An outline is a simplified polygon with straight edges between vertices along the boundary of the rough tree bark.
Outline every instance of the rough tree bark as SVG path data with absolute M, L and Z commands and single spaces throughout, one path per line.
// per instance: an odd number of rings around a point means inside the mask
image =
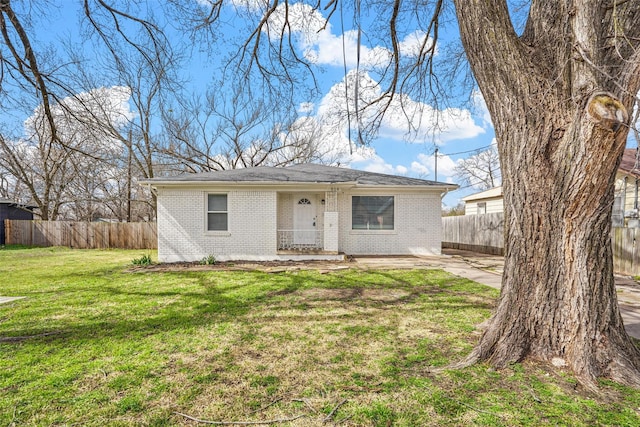
M 640 77 L 640 2 L 614 0 L 534 0 L 523 35 L 517 35 L 512 25 L 505 0 L 455 0 L 462 40 L 475 77 L 484 96 L 494 124 L 501 158 L 505 213 L 505 268 L 498 307 L 468 362 L 483 360 L 499 366 L 529 358 L 568 365 L 586 388 L 595 389 L 597 377 L 607 377 L 625 384 L 640 386 L 640 353 L 625 331 L 616 298 L 609 233 L 613 200 L 613 183 L 628 133 L 629 113 L 634 105 Z

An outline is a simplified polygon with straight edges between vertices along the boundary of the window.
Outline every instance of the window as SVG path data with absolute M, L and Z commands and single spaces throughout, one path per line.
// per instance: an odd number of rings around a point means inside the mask
M 352 230 L 394 230 L 394 196 L 352 196 Z
M 480 215 L 485 214 L 487 213 L 487 209 L 486 202 L 478 202 L 477 205 L 477 214 Z
M 227 194 L 208 194 L 207 201 L 207 231 L 224 231 L 228 230 Z

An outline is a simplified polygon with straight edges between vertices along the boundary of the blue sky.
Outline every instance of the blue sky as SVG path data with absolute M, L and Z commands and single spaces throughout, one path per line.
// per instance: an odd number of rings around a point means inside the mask
M 481 95 L 477 91 L 473 93 L 474 110 L 459 107 L 466 99 L 448 99 L 450 107 L 441 111 L 412 99 L 422 119 L 421 130 L 407 139 L 408 125 L 402 114 L 391 109 L 381 127 L 378 135 L 369 146 L 355 148 L 353 155 L 347 155 L 349 147 L 347 128 L 343 127 L 334 135 L 329 134 L 327 139 L 337 141 L 342 154 L 341 163 L 357 169 L 418 177 L 431 180 L 435 179 L 434 149 L 439 148 L 437 180 L 447 182 L 454 182 L 453 171 L 456 161 L 474 154 L 474 150 L 485 149 L 494 142 L 494 131 Z M 322 123 L 324 114 L 337 104 L 346 103 L 344 99 L 339 99 L 344 92 L 345 67 L 348 73 L 353 73 L 357 65 L 357 33 L 352 16 L 335 14 L 327 25 L 325 21 L 326 16 L 301 4 L 296 4 L 288 10 L 292 31 L 298 41 L 298 52 L 314 63 L 321 71 L 318 75 L 324 94 L 320 100 L 312 100 L 305 106 L 308 115 Z M 376 17 L 362 16 L 362 35 L 360 46 L 360 72 L 366 72 L 369 64 L 384 61 L 388 52 L 384 47 L 368 41 L 374 39 L 366 35 L 367 29 Z M 417 31 L 408 23 L 400 37 L 400 46 L 404 55 L 411 56 L 416 44 L 423 42 L 426 35 Z M 455 206 L 461 198 L 479 190 L 474 188 L 462 188 L 445 196 L 444 203 L 448 206 Z M 455 24 L 441 27 L 440 43 L 446 43 L 457 37 Z M 256 0 L 234 0 L 235 7 L 239 9 L 256 7 Z M 359 90 L 375 92 L 375 76 L 367 74 L 373 86 L 361 85 Z M 356 140 L 355 133 L 352 129 L 351 139 Z M 209 0 L 198 0 L 205 6 Z M 226 11 L 232 16 L 232 6 Z
M 339 154 L 341 164 L 358 169 L 431 179 L 435 179 L 434 151 L 437 145 L 439 151 L 437 180 L 454 183 L 453 170 L 456 161 L 474 154 L 473 150 L 484 149 L 494 142 L 494 131 L 480 94 L 476 92 L 473 97 L 476 107 L 472 110 L 463 107 L 462 100 L 450 99 L 451 108 L 440 111 L 418 101 L 410 99 L 422 121 L 422 126 L 416 134 L 407 139 L 408 125 L 400 113 L 391 109 L 381 127 L 378 135 L 367 147 L 356 147 L 351 155 L 348 138 L 349 132 L 344 125 L 326 135 L 326 139 Z M 333 107 L 347 102 L 339 96 L 345 91 L 338 89 L 344 83 L 345 71 L 353 73 L 357 65 L 357 35 L 352 14 L 342 20 L 336 14 L 325 27 L 325 18 L 318 10 L 312 13 L 303 4 L 294 4 L 289 11 L 298 51 L 314 64 L 323 94 L 319 99 L 300 100 L 299 110 L 304 117 L 322 124 Z M 46 25 L 38 26 L 37 38 L 40 42 L 56 44 L 63 40 L 69 40 L 81 49 L 98 60 L 101 53 L 92 51 L 94 45 L 81 39 L 81 11 L 78 0 L 59 0 L 57 12 L 47 15 Z M 187 61 L 181 71 L 192 91 L 202 91 L 216 76 L 213 60 L 199 55 L 200 46 L 192 49 L 201 60 Z M 367 27 L 376 17 L 362 16 L 363 36 L 360 45 L 360 72 L 366 72 L 368 65 L 384 60 L 389 52 L 366 35 Z M 228 31 L 232 30 L 240 17 L 235 13 L 251 11 L 260 4 L 259 0 L 229 0 L 223 9 L 223 17 Z M 416 44 L 424 41 L 425 35 L 411 28 L 408 21 L 399 42 L 404 55 L 411 56 Z M 447 195 L 444 200 L 446 206 L 455 206 L 461 198 L 479 190 L 472 188 L 462 188 Z M 457 36 L 454 23 L 440 35 L 440 44 Z M 378 91 L 374 75 L 366 74 L 372 85 L 362 85 L 360 91 Z M 166 29 L 173 38 L 178 38 L 180 33 L 168 21 Z M 119 82 L 104 79 L 104 86 L 116 86 Z M 209 0 L 196 0 L 205 9 Z M 437 116 L 438 130 L 433 126 Z M 149 1 L 152 10 L 155 1 Z M 356 137 L 352 131 L 352 141 Z M 436 48 L 441 51 L 439 43 Z

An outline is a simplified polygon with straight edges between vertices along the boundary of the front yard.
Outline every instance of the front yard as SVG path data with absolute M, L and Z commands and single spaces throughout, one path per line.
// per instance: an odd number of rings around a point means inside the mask
M 437 270 L 358 271 L 351 269 L 336 271 L 288 271 L 273 273 L 211 269 L 160 271 L 133 267 L 130 261 L 143 255 L 144 251 L 108 251 L 10 247 L 0 249 L 0 296 L 26 296 L 22 299 L 0 306 L 0 425 L 166 426 L 198 424 L 182 414 L 203 420 L 234 422 L 278 421 L 278 425 L 309 426 L 330 425 L 354 426 L 527 425 L 640 425 L 640 392 L 603 382 L 600 396 L 583 395 L 571 375 L 526 362 L 498 372 L 483 364 L 462 370 L 434 369 L 465 358 L 480 334 L 476 326 L 489 317 L 497 291 Z

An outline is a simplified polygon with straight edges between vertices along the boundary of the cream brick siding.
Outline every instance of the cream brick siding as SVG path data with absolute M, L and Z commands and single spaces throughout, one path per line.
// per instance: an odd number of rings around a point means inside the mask
M 340 229 L 340 241 L 339 250 L 349 255 L 441 255 L 441 199 L 439 193 L 399 193 L 379 191 L 380 192 L 366 192 L 342 193 L 338 200 L 340 215 L 339 225 Z M 351 230 L 351 195 L 380 195 L 395 196 L 395 209 L 394 230 Z
M 325 251 L 334 252 L 339 252 L 339 246 L 340 242 L 339 235 L 339 212 L 324 212 L 323 218 L 324 220 L 323 228 L 324 232 L 324 247 Z
M 237 259 L 254 260 L 273 259 L 277 258 L 277 240 L 276 236 L 277 214 L 277 195 L 275 191 L 221 191 L 216 189 L 206 190 L 172 189 L 158 189 L 158 257 L 161 262 L 197 261 L 212 254 L 219 260 Z M 206 230 L 206 197 L 208 193 L 227 194 L 228 222 L 228 231 L 211 232 Z
M 438 191 L 360 190 L 356 192 L 338 191 L 336 211 L 325 212 L 325 208 L 333 208 L 334 202 L 322 204 L 328 193 L 315 191 L 280 192 L 276 189 L 231 191 L 217 188 L 160 187 L 158 191 L 158 257 L 161 262 L 198 261 L 210 255 L 221 261 L 228 260 L 267 260 L 282 259 L 277 249 L 278 242 L 277 229 L 293 229 L 293 202 L 302 194 L 308 195 L 316 206 L 318 230 L 324 230 L 326 252 L 340 252 L 349 255 L 424 255 L 441 254 L 441 199 Z M 381 195 L 394 196 L 394 230 L 351 230 L 351 195 Z M 206 215 L 206 200 L 209 193 L 227 194 L 228 231 L 207 232 Z
M 289 230 L 293 228 L 293 194 L 287 193 L 279 193 L 278 196 L 278 230 Z

